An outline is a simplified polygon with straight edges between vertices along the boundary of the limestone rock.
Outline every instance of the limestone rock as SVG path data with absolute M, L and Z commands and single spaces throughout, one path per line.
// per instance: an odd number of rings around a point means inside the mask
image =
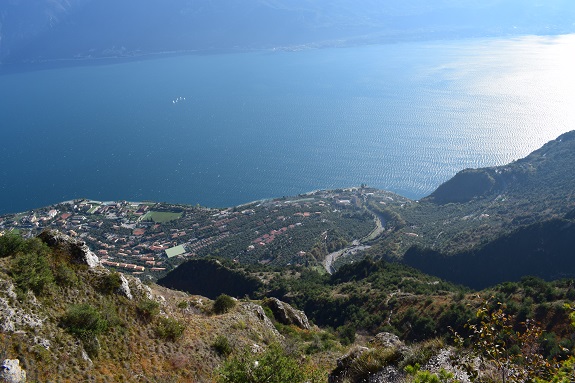
M 16 304 L 16 297 L 14 291 L 14 286 L 10 281 L 0 280 L 0 331 L 5 332 L 14 332 L 23 328 L 39 328 L 43 326 L 44 322 L 39 316 L 33 313 L 31 309 L 32 303 L 22 307 Z
M 300 328 L 305 329 L 310 329 L 311 327 L 308 320 L 306 314 L 302 311 L 294 309 L 292 306 L 275 298 L 266 298 L 263 303 L 270 308 L 276 320 L 281 323 L 285 325 L 294 325 Z
M 133 295 L 132 295 L 128 280 L 127 279 L 124 275 L 120 273 L 120 276 L 121 284 L 119 288 L 119 292 L 123 295 L 130 300 L 134 299 L 133 298 Z
M 405 372 L 401 371 L 395 366 L 386 366 L 380 371 L 372 375 L 367 379 L 367 383 L 403 383 L 408 381 L 407 377 Z
M 128 279 L 131 292 L 137 299 L 142 298 L 153 299 L 153 294 L 151 288 L 143 283 L 139 278 L 131 277 Z
M 39 236 L 40 239 L 50 247 L 59 247 L 65 249 L 72 256 L 73 262 L 88 265 L 91 269 L 101 264 L 100 263 L 99 259 L 88 247 L 84 242 L 73 238 L 57 231 L 52 230 L 42 232 Z
M 18 359 L 7 359 L 3 361 L 2 366 L 0 366 L 0 381 L 7 383 L 22 383 L 26 382 L 26 372 L 20 367 L 20 363 Z
M 453 357 L 456 356 L 453 349 L 442 349 L 438 354 L 433 356 L 422 368 L 423 369 L 434 373 L 438 373 L 442 369 L 443 369 L 454 374 L 454 379 L 462 383 L 470 383 L 470 377 L 466 372 L 459 368 L 454 367 L 451 361 Z
M 386 332 L 381 332 L 376 335 L 370 342 L 371 344 L 376 345 L 383 348 L 401 348 L 405 346 L 404 342 L 401 341 L 398 336 L 394 334 Z
M 271 321 L 266 315 L 262 307 L 253 303 L 249 302 L 247 303 L 242 303 L 242 307 L 253 317 L 259 321 L 263 323 L 264 327 L 267 328 L 270 333 L 277 339 L 282 339 L 284 338 L 277 330 Z

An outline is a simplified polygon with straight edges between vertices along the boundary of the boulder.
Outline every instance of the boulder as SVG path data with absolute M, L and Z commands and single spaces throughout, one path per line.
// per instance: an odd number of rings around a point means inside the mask
M 405 346 L 405 343 L 401 341 L 397 335 L 390 333 L 386 332 L 382 332 L 377 334 L 374 338 L 370 340 L 370 344 L 372 344 L 384 348 L 395 348 L 399 349 Z
M 49 230 L 41 233 L 38 237 L 50 247 L 55 247 L 62 248 L 72 256 L 72 261 L 80 264 L 84 264 L 92 268 L 100 265 L 99 259 L 88 247 L 84 242 L 73 238 L 60 232 L 53 230 Z
M 266 298 L 263 302 L 263 304 L 270 308 L 273 314 L 275 319 L 279 322 L 285 325 L 294 325 L 302 329 L 311 329 L 308 319 L 305 313 L 292 307 L 292 306 L 275 298 Z
M 20 367 L 20 363 L 18 359 L 5 359 L 0 367 L 0 382 L 11 383 L 22 383 L 26 382 L 26 372 Z

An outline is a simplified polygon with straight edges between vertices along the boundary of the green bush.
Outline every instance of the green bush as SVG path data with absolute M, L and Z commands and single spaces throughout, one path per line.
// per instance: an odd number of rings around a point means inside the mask
M 352 325 L 346 324 L 348 325 L 340 326 L 336 331 L 337 335 L 339 338 L 342 345 L 348 345 L 352 344 L 355 340 L 356 334 L 356 330 Z
M 92 337 L 100 334 L 107 330 L 108 326 L 108 322 L 104 319 L 96 308 L 88 304 L 72 305 L 62 319 L 60 324 L 69 332 L 80 337 Z
M 222 356 L 226 356 L 230 355 L 233 351 L 228 339 L 224 336 L 220 335 L 218 335 L 216 339 L 212 345 L 213 349 L 220 355 Z
M 23 238 L 15 234 L 10 233 L 0 237 L 0 258 L 11 256 L 17 252 L 21 249 L 25 242 Z
M 278 345 L 271 345 L 264 353 L 256 354 L 247 349 L 239 355 L 227 360 L 224 364 L 217 372 L 216 380 L 220 383 L 291 383 L 318 382 L 322 381 L 316 372 L 311 370 L 308 366 L 300 362 L 299 357 L 286 354 L 286 352 Z
M 185 324 L 175 319 L 167 317 L 169 318 L 160 318 L 157 324 L 156 329 L 156 333 L 160 338 L 172 341 L 176 341 L 178 339 L 183 335 L 185 328 Z
M 150 320 L 154 317 L 160 313 L 160 307 L 159 303 L 154 300 L 146 298 L 138 302 L 137 307 L 137 311 L 142 318 L 146 320 Z
M 85 350 L 90 357 L 94 357 L 98 355 L 100 346 L 98 339 L 98 335 L 104 332 L 108 329 L 108 322 L 103 318 L 98 310 L 89 304 L 72 305 L 61 320 L 61 326 L 81 340 Z
M 55 269 L 55 279 L 57 284 L 61 286 L 68 287 L 75 286 L 78 284 L 79 280 L 75 272 L 71 267 L 63 263 L 58 265 Z
M 100 284 L 100 289 L 103 293 L 107 294 L 111 294 L 117 291 L 121 287 L 122 283 L 120 274 L 116 272 L 111 273 L 106 275 L 101 279 Z
M 218 296 L 214 302 L 213 307 L 213 311 L 217 314 L 223 314 L 228 312 L 233 308 L 234 308 L 236 304 L 235 300 L 231 297 L 225 294 L 220 294 L 222 295 Z
M 33 291 L 35 294 L 40 295 L 45 292 L 48 286 L 54 282 L 54 276 L 51 270 L 47 256 L 40 253 L 32 252 L 34 253 L 20 253 L 13 259 L 11 267 L 11 274 L 16 285 L 19 289 L 25 292 L 29 290 Z

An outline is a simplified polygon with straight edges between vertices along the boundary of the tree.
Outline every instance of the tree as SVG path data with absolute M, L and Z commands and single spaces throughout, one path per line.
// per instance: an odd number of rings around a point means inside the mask
M 21 249 L 24 244 L 24 240 L 21 236 L 11 233 L 0 236 L 0 258 L 7 257 L 16 253 L 20 249 Z
M 455 364 L 467 371 L 472 380 L 481 380 L 481 375 L 486 369 L 473 363 L 473 359 L 479 359 L 479 365 L 485 366 L 494 371 L 498 380 L 503 383 L 532 381 L 536 379 L 545 379 L 552 375 L 553 367 L 540 352 L 539 339 L 543 336 L 543 331 L 535 321 L 527 320 L 521 324 L 525 329 L 521 332 L 516 332 L 513 327 L 514 321 L 513 316 L 506 313 L 502 304 L 498 303 L 496 309 L 490 309 L 490 301 L 486 301 L 476 312 L 478 323 L 469 323 L 465 326 L 470 330 L 469 341 L 471 348 L 470 350 L 465 347 L 466 339 L 454 331 L 455 343 L 461 349 Z

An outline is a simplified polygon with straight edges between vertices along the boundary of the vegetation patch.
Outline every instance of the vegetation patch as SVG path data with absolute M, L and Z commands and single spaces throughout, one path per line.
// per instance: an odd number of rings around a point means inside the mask
M 233 357 L 227 360 L 222 367 L 218 370 L 217 383 L 302 383 L 307 382 L 314 383 L 318 383 L 325 380 L 318 371 L 314 370 L 306 361 L 298 362 L 298 356 L 289 354 L 280 346 L 274 343 L 265 352 L 256 354 L 248 349 Z
M 186 327 L 184 323 L 180 321 L 170 317 L 160 318 L 157 323 L 156 328 L 156 333 L 160 338 L 172 341 L 175 341 L 182 337 Z
M 225 294 L 221 294 L 221 295 L 217 297 L 215 301 L 214 300 L 213 309 L 214 313 L 219 314 L 223 314 L 228 312 L 236 306 L 236 301 L 231 297 Z
M 143 217 L 142 215 L 142 220 L 147 220 L 152 221 L 156 223 L 165 223 L 177 220 L 181 218 L 183 214 L 182 212 L 174 212 L 152 211 L 148 211 Z

